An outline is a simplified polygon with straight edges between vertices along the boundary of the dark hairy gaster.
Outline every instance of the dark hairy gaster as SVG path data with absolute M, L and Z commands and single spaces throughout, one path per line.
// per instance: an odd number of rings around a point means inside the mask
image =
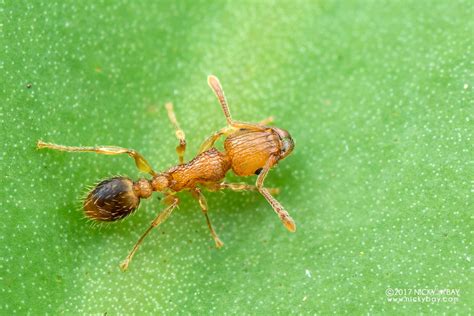
M 131 179 L 124 177 L 114 177 L 100 182 L 88 195 L 84 202 L 84 207 L 85 215 L 93 220 L 104 221 L 113 221 L 121 219 L 127 216 L 136 210 L 139 205 L 140 200 L 137 196 L 133 189 L 133 183 Z

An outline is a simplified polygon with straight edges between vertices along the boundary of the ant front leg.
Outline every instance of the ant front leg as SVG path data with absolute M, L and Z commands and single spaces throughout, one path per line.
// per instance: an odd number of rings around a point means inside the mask
M 263 127 L 274 122 L 274 118 L 275 117 L 271 116 L 261 121 L 257 124 L 243 123 L 240 122 L 230 126 L 222 128 L 222 129 L 216 132 L 206 139 L 200 146 L 199 153 L 201 153 L 211 148 L 214 144 L 221 136 L 228 135 L 235 131 L 239 128 L 243 128 L 258 131 L 265 130 L 261 127 Z M 224 111 L 224 113 L 229 113 L 228 111 Z
M 232 131 L 234 131 L 234 129 L 230 127 L 226 127 L 216 132 L 205 140 L 201 145 L 199 149 L 199 153 L 206 151 L 211 148 L 214 144 L 220 137 L 229 133 Z
M 265 198 L 269 203 L 277 214 L 284 225 L 290 232 L 296 232 L 296 227 L 295 222 L 289 214 L 279 202 L 272 196 L 267 188 L 263 187 L 264 180 L 270 169 L 276 162 L 275 158 L 271 157 L 267 162 L 258 177 L 256 182 L 256 186 L 258 190 Z
M 216 233 L 212 225 L 208 215 L 208 207 L 207 202 L 204 196 L 199 188 L 196 188 L 191 191 L 192 194 L 198 201 L 202 211 L 205 216 L 209 230 L 215 242 L 217 248 L 221 248 L 224 244 L 220 239 Z
M 184 132 L 180 127 L 174 112 L 172 103 L 167 103 L 165 106 L 167 110 L 169 119 L 175 128 L 176 130 L 175 134 L 179 141 L 179 145 L 176 147 L 176 151 L 178 155 L 180 164 L 184 164 L 184 155 L 186 147 L 185 133 Z
M 111 155 L 126 154 L 133 158 L 138 169 L 143 172 L 148 173 L 155 177 L 156 173 L 151 166 L 141 154 L 134 150 L 115 146 L 107 146 L 87 147 L 83 147 L 67 146 L 50 143 L 46 143 L 40 140 L 37 143 L 37 148 L 40 149 L 46 148 L 60 151 L 73 152 L 93 152 L 99 154 Z
M 266 119 L 260 121 L 258 124 L 259 125 L 265 125 L 263 126 L 270 124 L 274 122 L 274 118 L 275 117 L 271 116 L 267 118 L 264 118 Z
M 152 222 L 146 231 L 142 235 L 136 243 L 129 254 L 126 258 L 120 265 L 121 271 L 126 271 L 134 255 L 145 238 L 148 234 L 153 228 L 158 226 L 166 220 L 170 216 L 172 212 L 177 206 L 179 202 L 178 198 L 172 195 L 167 195 L 164 201 L 169 201 L 169 206 L 162 211 Z

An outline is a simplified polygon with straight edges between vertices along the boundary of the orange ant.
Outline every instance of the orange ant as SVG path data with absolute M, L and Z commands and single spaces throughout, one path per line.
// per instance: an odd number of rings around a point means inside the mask
M 97 184 L 84 200 L 84 209 L 86 217 L 98 221 L 115 221 L 130 215 L 138 208 L 141 198 L 149 198 L 153 191 L 164 193 L 167 206 L 153 221 L 136 243 L 127 257 L 121 264 L 121 269 L 125 271 L 140 245 L 149 232 L 168 218 L 179 202 L 176 193 L 185 190 L 191 193 L 198 202 L 207 222 L 208 227 L 217 247 L 223 246 L 223 242 L 218 237 L 209 219 L 207 202 L 199 187 L 214 191 L 229 189 L 236 191 L 259 191 L 270 204 L 286 228 L 291 232 L 297 230 L 294 221 L 285 209 L 270 193 L 277 193 L 278 189 L 268 189 L 263 186 L 264 180 L 270 169 L 292 152 L 295 144 L 288 132 L 280 128 L 266 126 L 273 118 L 269 118 L 257 124 L 234 121 L 231 116 L 223 90 L 217 77 L 210 75 L 207 82 L 218 98 L 227 121 L 227 126 L 211 135 L 201 146 L 198 156 L 184 164 L 184 155 L 186 147 L 185 135 L 178 123 L 171 103 L 166 104 L 168 116 L 175 128 L 179 144 L 176 149 L 179 159 L 179 164 L 162 173 L 156 173 L 142 155 L 135 150 L 112 146 L 86 147 L 72 147 L 37 141 L 37 147 L 70 152 L 91 152 L 108 155 L 127 154 L 134 159 L 138 169 L 153 176 L 150 180 L 142 178 L 135 182 L 126 177 L 113 177 Z M 258 175 L 255 186 L 242 183 L 227 183 L 222 181 L 230 168 L 238 176 Z M 213 145 L 221 136 L 225 136 L 224 151 L 217 150 Z

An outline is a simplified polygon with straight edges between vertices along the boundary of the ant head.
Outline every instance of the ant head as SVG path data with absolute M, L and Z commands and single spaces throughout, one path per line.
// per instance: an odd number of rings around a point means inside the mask
M 99 183 L 88 195 L 84 201 L 84 207 L 85 215 L 92 220 L 103 221 L 113 221 L 121 219 L 129 215 L 135 211 L 139 205 L 140 199 L 140 189 L 136 187 L 131 179 L 124 177 L 113 177 Z
M 281 145 L 281 149 L 279 157 L 279 161 L 285 158 L 293 151 L 294 147 L 294 142 L 288 131 L 278 128 L 274 127 L 272 128 L 279 137 L 280 139 Z

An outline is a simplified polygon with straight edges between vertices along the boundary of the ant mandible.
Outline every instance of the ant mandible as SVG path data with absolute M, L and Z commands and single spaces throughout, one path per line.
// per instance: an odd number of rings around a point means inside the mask
M 217 77 L 210 75 L 207 80 L 219 101 L 227 121 L 227 126 L 211 135 L 201 146 L 198 156 L 184 164 L 184 155 L 186 147 L 185 135 L 178 123 L 171 103 L 166 104 L 169 119 L 175 128 L 179 144 L 176 149 L 179 159 L 179 164 L 162 173 L 156 173 L 144 157 L 135 150 L 113 146 L 81 147 L 65 146 L 37 141 L 37 149 L 46 148 L 70 152 L 91 152 L 108 155 L 127 154 L 134 159 L 138 170 L 152 175 L 151 179 L 142 178 L 135 182 L 126 177 L 112 177 L 97 184 L 84 199 L 83 207 L 87 217 L 96 221 L 116 221 L 129 215 L 137 209 L 142 198 L 149 198 L 153 191 L 162 192 L 165 196 L 164 202 L 168 205 L 153 221 L 136 243 L 127 257 L 120 265 L 122 270 L 126 270 L 135 253 L 144 239 L 151 230 L 165 221 L 180 202 L 175 193 L 188 190 L 198 202 L 207 222 L 208 227 L 217 247 L 223 246 L 223 242 L 218 237 L 209 219 L 207 202 L 201 191 L 202 187 L 212 191 L 227 189 L 238 191 L 257 191 L 262 194 L 275 211 L 286 228 L 291 232 L 297 230 L 294 221 L 281 204 L 270 193 L 277 193 L 278 189 L 269 189 L 263 186 L 265 178 L 271 168 L 291 153 L 295 145 L 288 132 L 280 128 L 265 126 L 273 120 L 269 118 L 259 123 L 246 123 L 233 120 L 221 85 Z M 222 181 L 230 168 L 238 176 L 258 175 L 255 186 L 242 183 L 228 183 Z M 224 141 L 224 151 L 218 151 L 213 144 L 222 136 L 226 137 Z

